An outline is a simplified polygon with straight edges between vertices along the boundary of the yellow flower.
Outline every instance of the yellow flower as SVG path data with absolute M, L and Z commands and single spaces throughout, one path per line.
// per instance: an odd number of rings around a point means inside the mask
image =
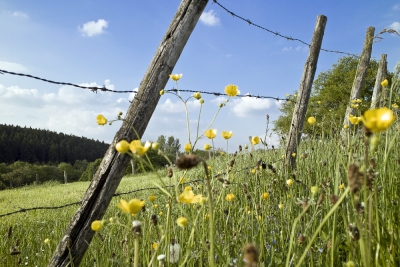
M 360 99 L 356 99 L 356 103 L 361 103 L 363 101 Z
M 201 98 L 201 96 L 200 92 L 197 92 L 193 94 L 193 97 L 198 100 L 202 99 Z
M 321 101 L 317 101 L 317 102 L 320 106 L 321 102 Z
M 293 152 L 292 155 L 292 157 L 296 157 L 296 153 Z
M 107 120 L 104 116 L 100 114 L 100 116 L 99 114 L 96 118 L 98 126 L 99 125 L 103 125 L 107 124 Z
M 217 131 L 216 129 L 207 129 L 209 130 L 205 131 L 205 134 L 207 138 L 212 139 L 216 137 Z
M 154 144 L 153 142 L 151 146 L 153 150 L 158 150 L 160 146 L 161 145 L 157 142 L 154 142 Z
M 209 151 L 211 149 L 211 145 L 209 144 L 204 144 L 204 147 L 203 147 L 205 151 Z
M 397 109 L 399 108 L 399 105 L 395 103 L 393 103 L 392 106 L 392 108 Z
M 359 105 L 357 104 L 351 104 L 351 107 L 355 109 L 359 107 Z
M 162 91 L 161 89 L 159 93 L 161 97 L 163 95 L 164 95 L 165 92 L 163 88 Z
M 91 225 L 91 229 L 94 231 L 99 231 L 102 227 L 103 225 L 101 221 L 100 220 L 96 220 L 92 222 Z
M 279 203 L 278 208 L 282 210 L 284 207 L 284 205 L 282 204 L 280 204 Z
M 260 138 L 257 136 L 253 136 L 251 140 L 251 143 L 254 145 L 256 145 L 260 143 Z
M 286 93 L 286 97 L 287 99 L 290 95 L 291 94 Z
M 182 77 L 182 74 L 171 74 L 169 75 L 172 80 L 177 81 Z
M 136 214 L 141 210 L 145 203 L 145 202 L 138 199 L 133 199 L 128 202 L 122 199 L 121 198 L 120 203 L 117 203 L 117 207 L 125 213 L 130 214 Z
M 204 104 L 204 99 L 201 99 L 199 100 L 200 104 Z
M 209 213 L 208 215 L 207 213 L 204 217 L 205 220 L 208 220 L 210 217 Z
M 149 200 L 152 202 L 154 202 L 156 198 L 154 195 L 150 195 L 152 196 L 149 196 Z
M 356 125 L 361 121 L 361 118 L 360 117 L 356 117 L 350 114 L 349 118 L 349 122 L 350 120 L 351 124 Z
M 152 246 L 152 247 L 155 251 L 156 249 L 157 251 L 158 245 L 157 243 L 153 243 Z
M 241 93 L 240 92 L 238 89 L 238 86 L 230 84 L 225 87 L 225 92 L 228 96 L 233 97 Z
M 251 170 L 252 174 L 255 174 L 257 172 L 255 171 L 257 170 L 253 169 Z
M 307 119 L 308 123 L 312 125 L 316 123 L 316 118 L 312 116 Z
M 179 197 L 178 200 L 180 202 L 187 204 L 201 203 L 202 201 L 202 196 L 201 194 L 197 195 L 195 195 L 190 187 L 187 187 L 182 193 Z
M 339 184 L 339 189 L 342 190 L 346 187 L 345 186 L 343 182 L 340 186 Z
M 318 186 L 312 186 L 311 188 L 311 192 L 313 195 L 318 193 L 319 189 Z
M 234 194 L 230 194 L 232 193 L 228 194 L 227 194 L 225 199 L 230 202 L 231 201 L 235 198 Z
M 232 131 L 222 131 L 222 132 L 221 134 L 224 139 L 230 139 L 232 137 L 233 133 Z
M 385 87 L 388 86 L 388 80 L 386 79 L 382 81 L 381 84 L 381 85 Z
M 163 212 L 159 212 L 159 216 L 162 216 L 163 214 Z
M 153 206 L 154 209 L 157 209 L 158 207 L 157 203 L 156 205 L 155 203 Z
M 44 241 L 44 244 L 48 245 L 50 243 L 50 239 L 48 238 L 47 237 Z
M 187 226 L 188 222 L 187 218 L 183 217 L 179 217 L 176 222 L 177 222 L 178 226 L 183 227 Z
M 350 126 L 346 124 L 342 127 L 345 129 L 348 129 L 349 127 Z
M 192 148 L 192 145 L 190 143 L 186 143 L 184 146 L 184 150 L 187 152 L 190 152 Z
M 262 199 L 265 200 L 267 200 L 269 196 L 270 195 L 266 192 L 265 191 L 262 195 Z
M 137 154 L 140 156 L 143 156 L 151 146 L 151 142 L 147 141 L 143 147 L 141 140 L 134 140 L 130 142 L 130 147 L 129 147 L 132 153 Z
M 365 127 L 369 129 L 370 131 L 374 133 L 384 131 L 395 121 L 396 117 L 391 110 L 385 107 L 383 108 L 367 110 L 361 118 L 362 121 Z
M 128 152 L 130 147 L 129 143 L 125 140 L 122 140 L 118 142 L 115 147 L 118 152 L 120 153 L 124 153 Z
M 288 179 L 286 182 L 288 186 L 291 186 L 293 183 L 293 179 Z
M 114 222 L 114 218 L 112 217 L 110 217 L 109 220 L 110 223 L 113 223 Z

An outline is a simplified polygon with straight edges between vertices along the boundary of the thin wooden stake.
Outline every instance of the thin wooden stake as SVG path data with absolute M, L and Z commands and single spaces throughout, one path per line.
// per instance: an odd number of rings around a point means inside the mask
M 82 259 L 95 233 L 91 229 L 91 223 L 95 220 L 101 220 L 107 209 L 109 204 L 130 160 L 129 156 L 125 154 L 119 154 L 115 149 L 115 144 L 122 139 L 128 140 L 137 139 L 143 135 L 158 102 L 160 97 L 159 91 L 164 88 L 181 53 L 208 1 L 209 0 L 183 0 L 180 5 L 147 70 L 139 87 L 138 94 L 133 100 L 127 112 L 124 122 L 104 156 L 102 161 L 82 201 L 82 205 L 73 217 L 48 266 L 79 266 Z M 134 135 L 133 127 L 138 132 L 139 136 Z
M 382 93 L 384 93 L 381 90 L 381 82 L 386 78 L 387 68 L 387 56 L 386 54 L 382 54 L 380 60 L 378 69 L 375 82 L 374 89 L 371 101 L 371 109 L 376 108 L 378 103 L 378 96 Z
M 286 163 L 293 169 L 297 158 L 292 156 L 293 153 L 297 153 L 297 147 L 300 141 L 301 134 L 307 109 L 308 101 L 310 96 L 312 85 L 317 67 L 317 63 L 320 51 L 327 19 L 327 17 L 323 15 L 318 15 L 310 47 L 308 58 L 305 64 L 301 81 L 297 100 L 295 105 L 290 129 L 287 140 L 288 141 L 286 149 Z

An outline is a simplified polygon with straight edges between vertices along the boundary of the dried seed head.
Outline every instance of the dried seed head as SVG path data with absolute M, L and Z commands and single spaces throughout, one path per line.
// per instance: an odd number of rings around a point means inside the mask
M 374 169 L 376 168 L 376 160 L 373 158 L 371 158 L 369 162 L 371 168 Z
M 304 236 L 301 234 L 300 234 L 297 240 L 298 244 L 303 244 L 304 240 Z
M 232 159 L 229 164 L 229 167 L 233 167 L 234 163 L 235 163 L 235 159 Z
M 132 230 L 134 234 L 134 235 L 139 236 L 141 236 L 142 232 L 141 226 L 142 228 L 142 223 L 139 221 L 136 220 L 132 222 Z
M 325 196 L 325 192 L 323 191 L 322 191 L 317 202 L 317 205 L 321 205 L 323 201 Z
M 173 175 L 173 170 L 170 166 L 168 169 L 168 174 L 167 175 L 170 179 Z
M 266 163 L 263 161 L 261 165 L 262 167 L 262 169 L 266 169 Z
M 373 170 L 371 169 L 370 168 L 367 172 L 366 177 L 366 187 L 371 190 L 373 185 L 373 183 L 375 179 L 375 174 Z
M 239 152 L 242 152 L 242 145 L 239 145 Z
M 230 183 L 227 179 L 219 178 L 218 177 L 218 181 L 219 181 L 225 185 L 229 185 Z
M 359 229 L 354 225 L 351 225 L 350 223 L 349 228 L 349 233 L 353 241 L 358 241 L 360 237 Z
M 355 206 L 356 212 L 360 214 L 364 212 L 364 203 L 362 202 L 356 201 Z
M 245 265 L 247 267 L 254 267 L 258 266 L 259 254 L 259 253 L 256 247 L 252 244 L 247 244 L 244 248 L 244 258 L 246 262 Z
M 363 183 L 363 173 L 359 171 L 359 167 L 358 166 L 354 164 L 350 164 L 348 168 L 348 181 L 350 189 L 353 194 L 355 194 L 359 192 Z
M 157 227 L 158 222 L 158 218 L 157 215 L 153 214 L 152 216 L 151 214 L 151 221 L 155 227 L 156 225 Z
M 247 185 L 246 184 L 242 184 L 244 194 L 248 195 L 247 194 L 248 192 L 247 189 Z
M 339 198 L 337 195 L 332 194 L 331 196 L 330 194 L 330 201 L 332 205 L 336 204 L 338 202 Z
M 176 166 L 180 169 L 190 169 L 196 166 L 202 161 L 201 158 L 198 157 L 192 154 L 191 155 L 187 155 L 183 156 L 182 157 L 177 159 L 176 164 Z

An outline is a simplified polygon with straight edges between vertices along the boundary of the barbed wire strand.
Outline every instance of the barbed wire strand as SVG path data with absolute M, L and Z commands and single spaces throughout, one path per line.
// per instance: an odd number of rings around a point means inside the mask
M 96 87 L 92 86 L 88 87 L 66 82 L 58 82 L 43 78 L 27 74 L 19 73 L 3 70 L 0 69 L 0 73 L 2 72 L 7 74 L 21 76 L 30 78 L 50 83 L 54 84 L 71 86 L 83 89 L 88 89 L 95 93 L 97 93 L 98 90 L 106 92 L 119 93 L 133 93 L 137 94 L 137 91 L 132 90 L 128 91 L 122 91 L 107 89 L 104 84 L 103 87 Z M 239 97 L 247 97 L 267 99 L 273 99 L 278 101 L 280 100 L 289 101 L 289 99 L 285 98 L 276 97 L 268 96 L 263 96 L 257 95 L 247 94 L 245 95 L 236 95 Z M 205 94 L 217 96 L 227 96 L 227 94 L 216 92 L 211 92 L 191 90 L 183 90 L 179 89 L 180 92 L 190 92 L 194 93 L 199 92 L 203 94 Z M 178 89 L 174 88 L 165 91 L 178 92 Z
M 246 19 L 238 15 L 231 11 L 221 4 L 216 0 L 213 0 L 213 3 L 216 4 L 234 17 L 238 18 L 249 24 L 266 31 L 276 36 L 278 36 L 287 40 L 292 41 L 296 41 L 308 46 L 309 47 L 312 45 L 308 43 L 297 38 L 294 38 L 290 36 L 286 36 L 276 31 L 271 30 L 259 25 L 252 22 L 248 19 Z M 358 55 L 346 52 L 339 51 L 335 50 L 331 50 L 322 48 L 319 50 L 323 51 L 333 53 L 343 54 L 356 57 L 360 57 Z

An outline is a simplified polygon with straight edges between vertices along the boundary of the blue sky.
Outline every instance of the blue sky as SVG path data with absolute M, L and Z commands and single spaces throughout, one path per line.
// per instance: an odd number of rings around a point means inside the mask
M 179 5 L 180 0 L 122 1 L 83 1 L 71 0 L 67 2 L 46 0 L 36 1 L 9 1 L 0 1 L 0 69 L 30 74 L 52 80 L 86 85 L 103 86 L 116 90 L 133 90 L 137 88 L 156 50 Z M 233 17 L 218 6 L 210 1 L 184 49 L 173 72 L 184 74 L 178 84 L 182 89 L 217 92 L 222 92 L 227 84 L 237 84 L 242 94 L 248 93 L 282 98 L 298 89 L 304 65 L 308 55 L 308 48 L 300 43 L 282 39 Z M 221 4 L 235 13 L 255 23 L 284 35 L 310 42 L 317 17 L 321 13 L 328 18 L 322 47 L 360 55 L 367 27 L 374 26 L 376 35 L 382 28 L 392 28 L 400 32 L 400 0 L 377 1 L 367 0 L 361 2 L 344 0 L 326 1 L 311 0 L 307 1 L 259 1 L 219 0 Z M 44 129 L 111 142 L 121 123 L 117 122 L 110 126 L 98 126 L 94 118 L 100 113 L 112 120 L 119 111 L 125 112 L 133 95 L 102 92 L 96 94 L 86 90 L 50 84 L 22 77 L 5 74 L 0 76 L 0 123 L 10 124 Z M 222 130 L 234 131 L 234 136 L 230 140 L 230 150 L 236 150 L 237 145 L 248 143 L 248 135 L 264 136 L 266 128 L 266 115 L 269 114 L 271 122 L 279 116 L 279 103 L 273 100 L 244 98 L 237 98 L 230 101 L 221 111 L 212 127 L 218 129 L 218 136 L 215 140 L 216 147 L 226 148 L 226 142 L 219 136 Z M 188 141 L 183 107 L 177 98 L 167 93 L 161 99 L 142 140 L 156 140 L 159 135 L 176 136 L 183 145 Z M 379 60 L 381 53 L 388 54 L 388 67 L 391 71 L 400 59 L 400 37 L 385 33 L 383 40 L 374 44 L 372 57 Z M 205 102 L 200 123 L 200 131 L 205 129 L 223 99 L 204 95 Z M 320 52 L 317 74 L 330 68 L 342 55 L 334 53 Z M 198 101 L 189 101 L 190 121 L 195 132 L 199 107 Z M 276 136 L 268 138 L 270 144 L 276 144 Z M 171 80 L 165 88 L 172 88 L 175 84 Z M 199 148 L 208 141 L 204 139 L 199 142 Z

